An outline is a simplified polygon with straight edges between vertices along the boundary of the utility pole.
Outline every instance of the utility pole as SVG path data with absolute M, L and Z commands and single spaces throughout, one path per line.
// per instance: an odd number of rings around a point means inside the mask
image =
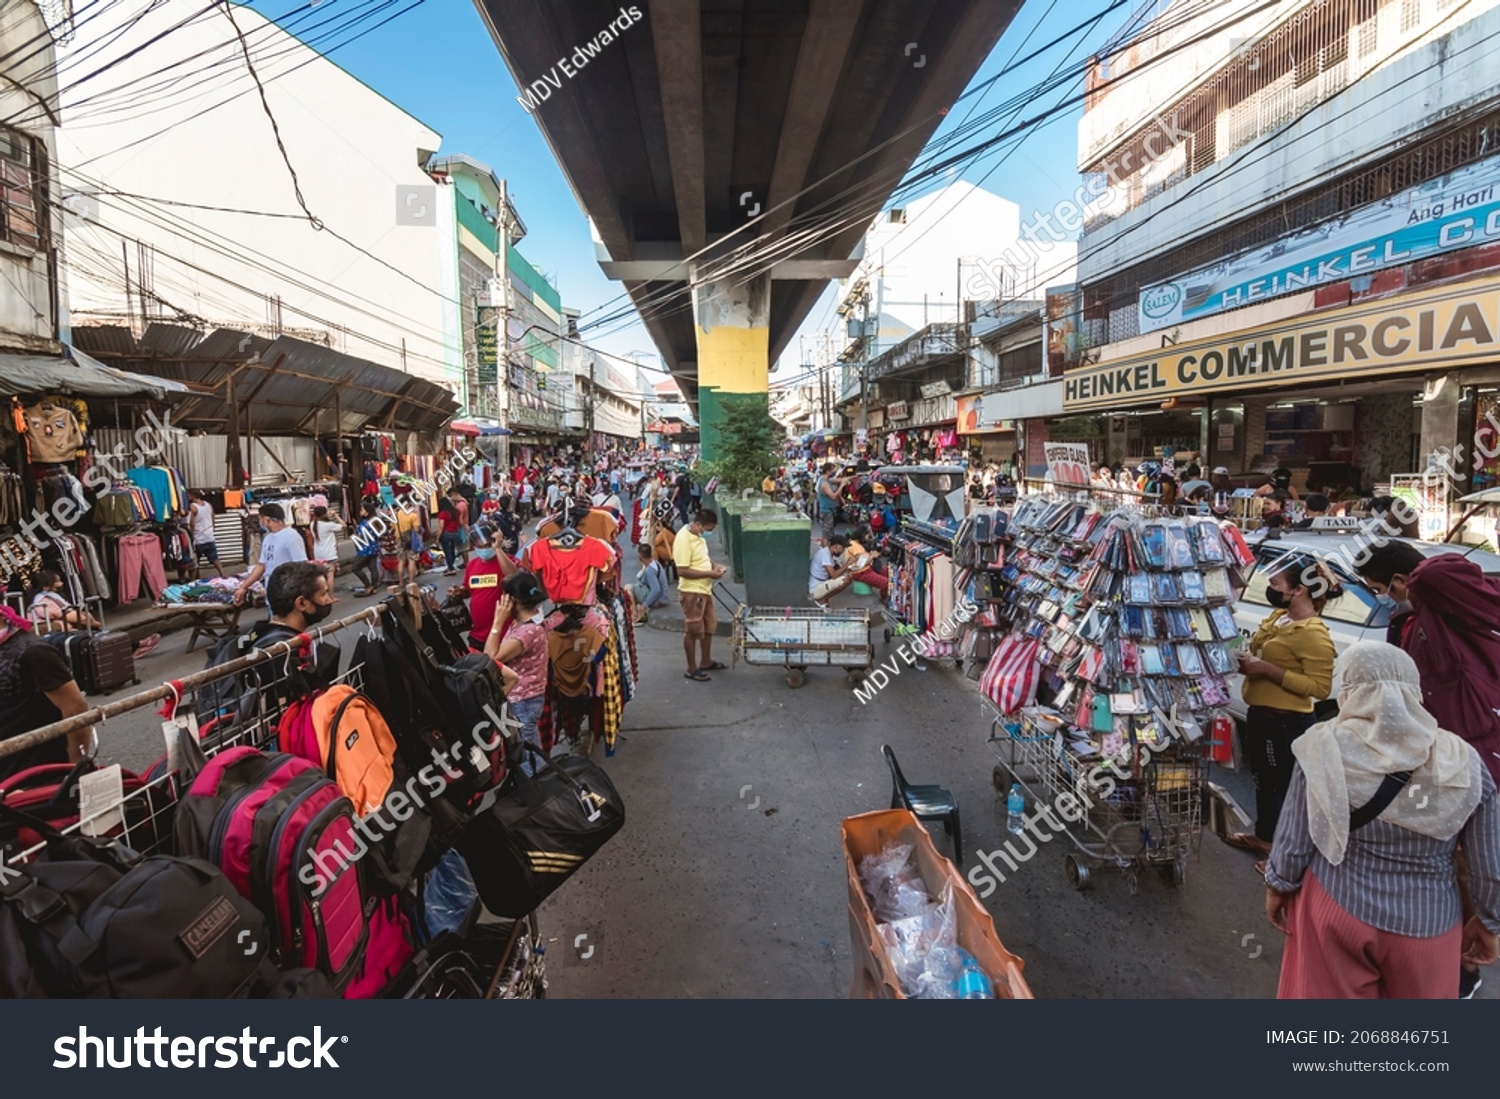
M 497 419 L 509 429 L 509 383 L 510 371 L 508 327 L 510 312 L 510 290 L 508 274 L 508 255 L 510 236 L 508 181 L 501 179 L 500 184 L 499 231 L 496 264 L 496 277 L 500 286 L 501 300 L 491 305 L 499 305 L 496 336 L 497 356 L 496 399 Z M 500 436 L 499 451 L 504 466 L 509 468 L 509 436 Z
M 871 346 L 869 336 L 869 309 L 871 298 L 867 288 L 860 301 L 861 325 L 860 402 L 861 406 L 860 417 L 860 429 L 868 431 L 868 369 L 871 356 Z

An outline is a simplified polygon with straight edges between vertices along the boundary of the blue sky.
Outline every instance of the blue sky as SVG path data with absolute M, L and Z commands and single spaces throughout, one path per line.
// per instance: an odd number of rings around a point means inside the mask
M 557 285 L 565 304 L 599 316 L 622 305 L 620 286 L 604 278 L 596 263 L 587 223 L 533 118 L 517 101 L 518 91 L 471 0 L 428 0 L 420 7 L 331 55 L 340 65 L 443 135 L 442 153 L 465 153 L 488 164 L 506 180 L 529 233 L 519 250 Z M 982 186 L 1020 204 L 1024 221 L 1033 210 L 1049 208 L 1076 188 L 1076 134 L 1080 108 L 1074 107 L 1033 131 L 1008 156 L 1002 149 L 963 170 L 960 177 L 976 183 L 992 171 Z M 1060 67 L 1083 60 L 1129 19 L 1132 4 L 1111 10 L 1091 31 L 1067 40 L 956 105 L 938 136 L 957 125 L 972 109 L 973 117 L 1013 100 Z M 971 84 L 971 89 L 1002 70 L 1008 59 L 1023 56 L 1109 7 L 1111 0 L 1029 0 Z M 966 140 L 966 144 L 1033 117 L 1081 90 L 1081 79 L 1038 98 Z M 617 354 L 654 348 L 644 328 L 634 323 L 588 334 L 600 349 Z M 585 71 L 568 89 L 575 94 L 591 94 Z M 276 15 L 286 4 L 260 0 L 252 6 Z M 828 294 L 810 316 L 808 330 L 825 316 Z M 796 340 L 785 364 L 791 374 L 796 358 Z

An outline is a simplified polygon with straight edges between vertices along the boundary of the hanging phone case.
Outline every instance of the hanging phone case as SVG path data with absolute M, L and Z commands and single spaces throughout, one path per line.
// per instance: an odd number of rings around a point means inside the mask
M 1207 611 L 1202 608 L 1194 608 L 1190 613 L 1194 636 L 1200 642 L 1214 641 L 1217 635 L 1214 630 Z
M 1166 674 L 1166 667 L 1161 648 L 1155 644 L 1141 645 L 1142 665 L 1147 675 L 1161 675 Z
M 1203 584 L 1206 600 L 1225 600 L 1230 598 L 1230 591 L 1227 571 L 1222 568 L 1209 568 L 1203 574 Z
M 1190 676 L 1200 675 L 1204 674 L 1205 667 L 1202 655 L 1196 645 L 1190 642 L 1185 642 L 1177 646 L 1177 652 L 1178 662 L 1183 673 Z
M 1205 659 L 1208 669 L 1215 674 L 1224 675 L 1231 674 L 1237 670 L 1237 664 L 1230 650 L 1223 644 L 1219 642 L 1210 642 L 1203 646 Z
M 1145 612 L 1142 608 L 1133 606 L 1125 606 L 1122 611 L 1123 621 L 1123 631 L 1127 637 L 1139 639 L 1145 637 Z
M 1222 538 L 1218 524 L 1212 520 L 1192 523 L 1197 558 L 1200 562 L 1221 564 L 1226 560 Z
M 1169 560 L 1169 550 L 1165 526 L 1160 523 L 1149 523 L 1141 529 L 1141 544 L 1146 563 L 1152 568 L 1159 569 L 1166 568 Z
M 1179 574 L 1179 581 L 1181 585 L 1183 597 L 1186 602 L 1195 603 L 1206 602 L 1207 598 L 1204 574 L 1198 571 L 1190 568 Z
M 1194 637 L 1194 631 L 1190 614 L 1186 609 L 1178 607 L 1166 609 L 1167 623 L 1170 637 L 1176 640 L 1187 640 Z
M 1173 677 L 1182 675 L 1182 669 L 1177 657 L 1176 646 L 1168 644 L 1160 647 L 1162 661 L 1164 665 L 1166 674 Z
M 1169 547 L 1170 567 L 1178 569 L 1188 569 L 1194 567 L 1196 560 L 1191 540 L 1186 526 L 1180 523 L 1171 523 L 1166 528 Z
M 1150 583 L 1154 604 L 1174 604 L 1182 601 L 1182 592 L 1176 574 L 1162 572 L 1150 574 Z
M 1119 641 L 1120 655 L 1120 669 L 1123 675 L 1134 676 L 1142 674 L 1140 647 L 1136 642 L 1128 639 Z
M 1227 641 L 1240 636 L 1240 632 L 1235 622 L 1233 613 L 1228 606 L 1221 605 L 1211 609 L 1209 613 L 1215 630 L 1220 640 Z
M 1136 573 L 1128 576 L 1127 581 L 1127 601 L 1138 606 L 1148 606 L 1153 600 L 1151 588 L 1151 575 L 1146 573 Z

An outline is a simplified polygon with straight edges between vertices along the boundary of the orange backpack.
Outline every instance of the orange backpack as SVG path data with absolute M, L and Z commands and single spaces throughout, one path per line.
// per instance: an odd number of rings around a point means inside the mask
M 395 740 L 390 728 L 372 701 L 347 685 L 337 685 L 292 705 L 284 716 L 277 734 L 281 750 L 318 763 L 354 805 L 356 815 L 362 817 L 381 807 L 394 781 Z

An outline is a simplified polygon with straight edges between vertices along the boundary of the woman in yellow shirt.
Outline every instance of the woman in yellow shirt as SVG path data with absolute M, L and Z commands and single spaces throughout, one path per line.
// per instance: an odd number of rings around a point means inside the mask
M 1329 697 L 1336 654 L 1334 644 L 1320 615 L 1327 602 L 1341 594 L 1341 587 L 1327 568 L 1308 555 L 1293 552 L 1274 565 L 1265 591 L 1274 609 L 1250 640 L 1248 652 L 1237 653 L 1244 678 L 1242 694 L 1249 707 L 1241 741 L 1242 755 L 1252 775 L 1256 791 L 1256 821 L 1254 833 L 1235 833 L 1228 840 L 1232 845 L 1269 855 L 1295 764 L 1291 743 L 1315 723 L 1314 702 Z

